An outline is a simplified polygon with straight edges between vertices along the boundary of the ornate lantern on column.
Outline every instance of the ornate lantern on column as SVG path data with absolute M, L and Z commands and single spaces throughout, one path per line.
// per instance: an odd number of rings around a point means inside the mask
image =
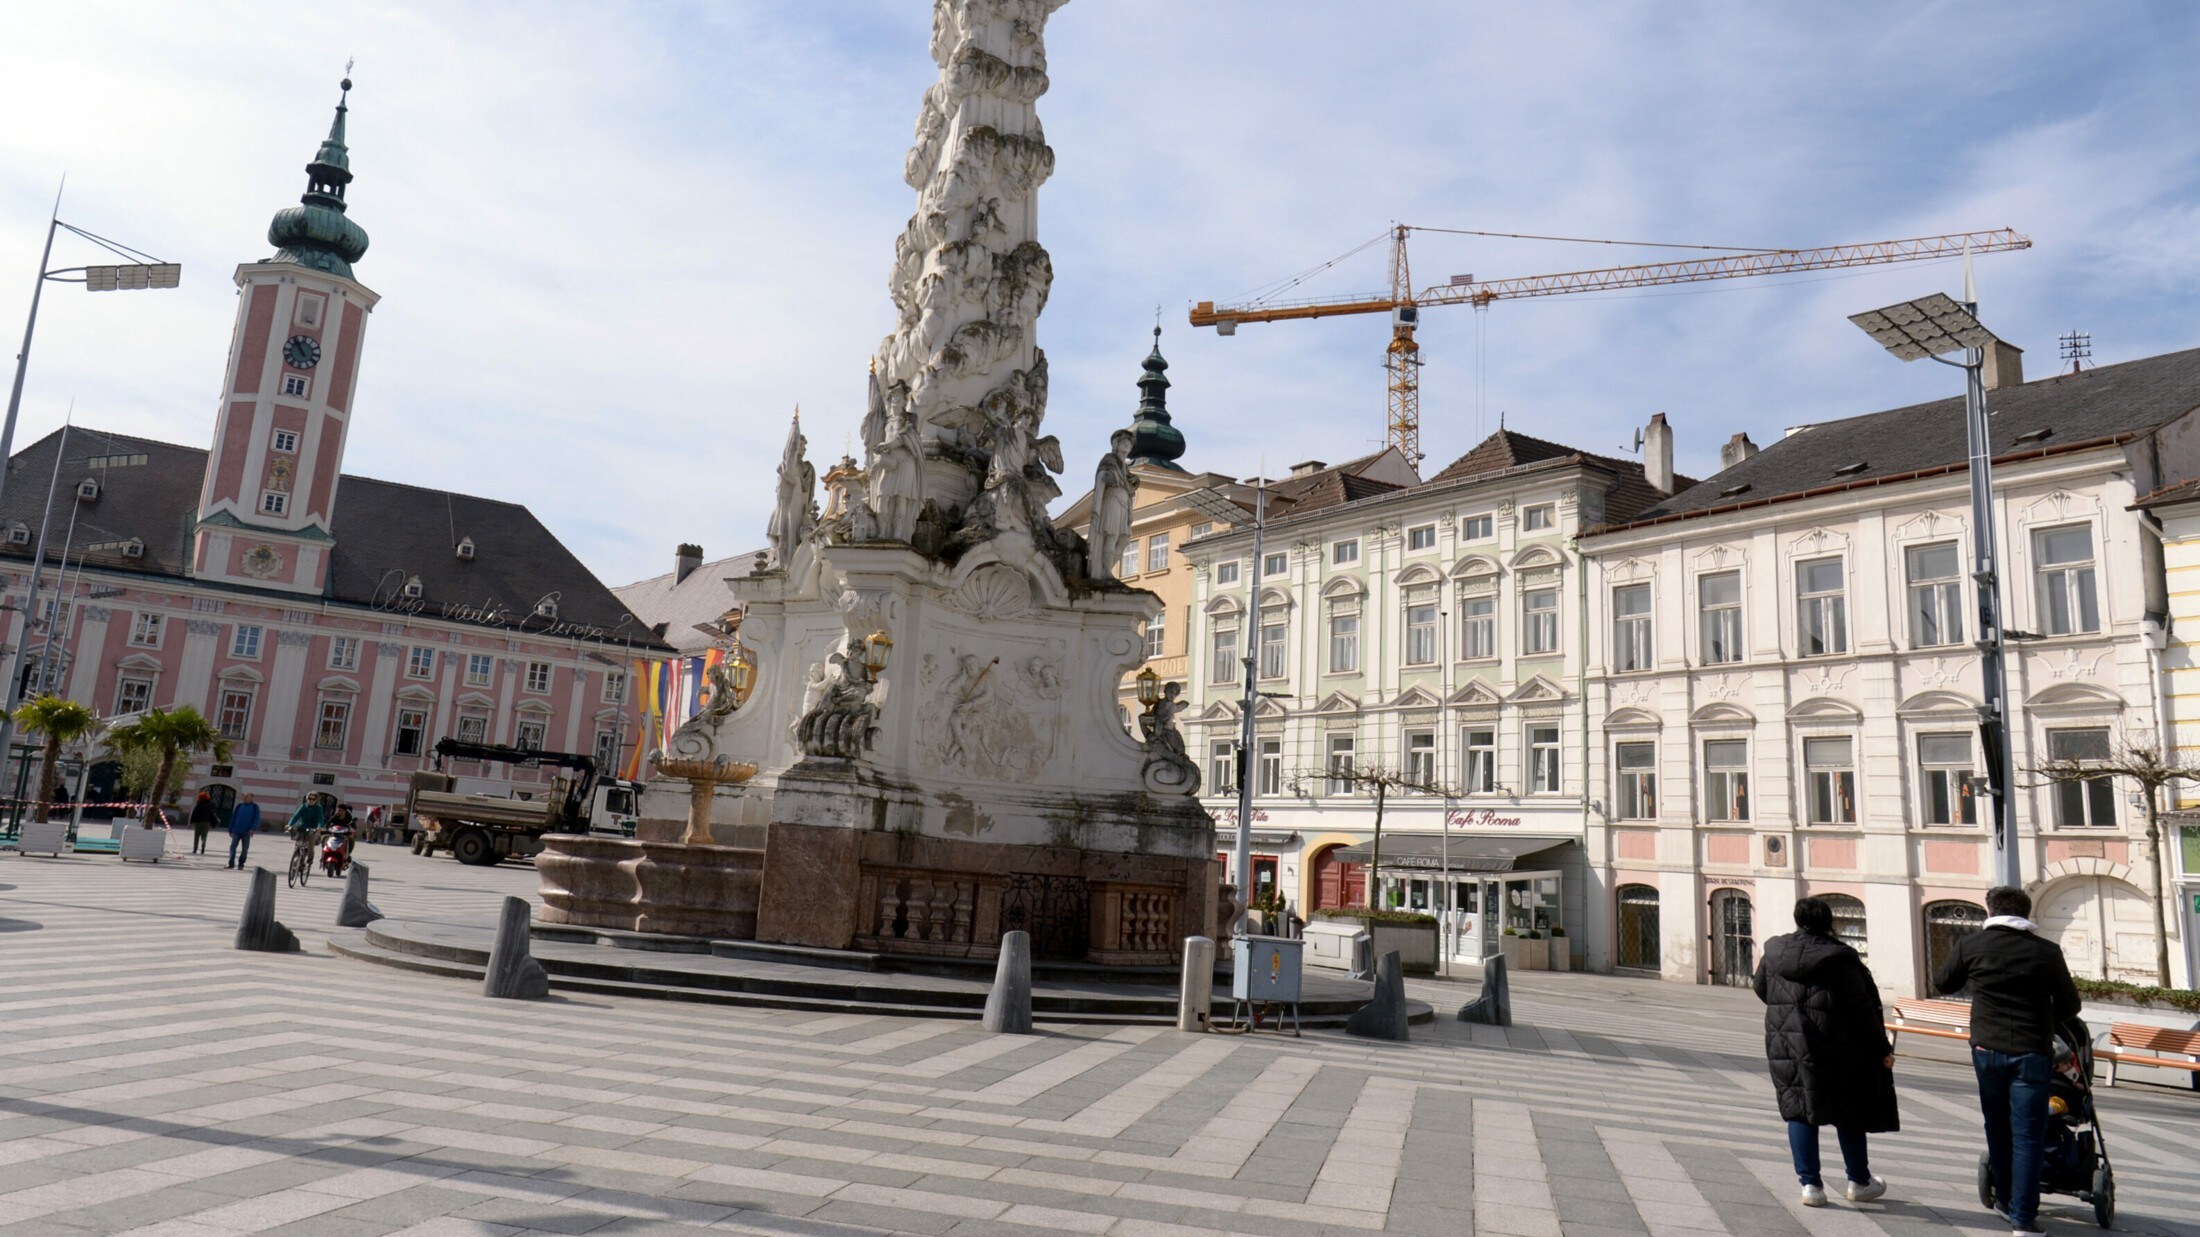
M 1135 677 L 1138 699 L 1149 714 L 1163 697 L 1163 687 L 1160 678 L 1151 666 L 1146 666 Z
M 894 641 L 882 630 L 878 630 L 864 639 L 861 649 L 861 662 L 867 679 L 875 682 L 889 662 Z

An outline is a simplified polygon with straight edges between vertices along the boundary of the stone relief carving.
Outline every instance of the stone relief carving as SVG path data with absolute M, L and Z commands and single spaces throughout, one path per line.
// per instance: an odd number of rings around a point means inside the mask
M 992 781 L 1028 782 L 1037 777 L 1055 755 L 1064 665 L 1057 654 L 1036 654 L 1013 660 L 950 649 L 951 667 L 919 712 L 918 750 L 940 769 Z M 938 660 L 928 660 L 929 677 L 937 678 L 941 669 Z
M 88 606 L 81 611 L 86 621 L 99 622 L 108 620 L 111 616 L 111 611 L 108 607 Z
M 314 636 L 309 632 L 300 632 L 284 631 L 277 633 L 277 642 L 280 647 L 293 648 L 301 648 L 309 646 Z
M 187 620 L 186 627 L 187 634 L 191 636 L 218 636 L 222 630 L 222 624 L 209 620 L 195 620 Z
M 990 565 L 979 570 L 946 598 L 950 605 L 975 617 L 986 620 L 1015 617 L 1031 611 L 1035 605 L 1030 584 L 1020 572 L 1004 566 Z
M 806 755 L 819 758 L 856 759 L 868 751 L 875 739 L 879 708 L 870 700 L 873 686 L 859 665 L 844 652 L 836 651 L 827 658 L 820 691 L 814 705 L 807 708 L 796 724 L 796 740 Z

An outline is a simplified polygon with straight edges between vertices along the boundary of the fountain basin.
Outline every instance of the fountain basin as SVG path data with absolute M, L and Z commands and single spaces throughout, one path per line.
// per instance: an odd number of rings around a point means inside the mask
M 535 860 L 544 907 L 540 919 L 546 923 L 740 940 L 754 940 L 764 852 L 747 848 L 547 834 L 543 852 Z

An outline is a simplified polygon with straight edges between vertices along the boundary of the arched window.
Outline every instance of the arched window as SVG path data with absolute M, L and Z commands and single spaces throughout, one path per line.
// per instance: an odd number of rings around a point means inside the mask
M 1849 895 L 1829 894 L 1822 896 L 1832 909 L 1834 937 L 1851 946 L 1861 957 L 1869 959 L 1865 909 L 1861 901 Z
M 1982 907 L 1968 902 L 1945 901 L 1926 905 L 1923 909 L 1926 979 L 1928 984 L 1947 961 L 1956 943 L 1964 937 L 1983 930 L 1986 913 Z
M 1659 894 L 1653 886 L 1635 884 L 1622 886 L 1617 890 L 1617 967 L 1656 970 L 1660 965 Z

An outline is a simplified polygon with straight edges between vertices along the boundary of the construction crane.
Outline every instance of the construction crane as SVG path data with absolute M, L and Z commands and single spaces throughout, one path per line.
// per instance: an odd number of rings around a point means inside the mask
M 1464 275 L 1414 293 L 1407 250 L 1408 233 L 1416 231 L 1548 240 L 1580 239 L 1392 225 L 1389 292 L 1299 300 L 1258 299 L 1234 304 L 1196 303 L 1189 316 L 1192 327 L 1214 326 L 1220 335 L 1233 335 L 1238 324 L 1389 312 L 1393 331 L 1384 359 L 1388 383 L 1388 440 L 1417 468 L 1421 460 L 1418 371 L 1422 361 L 1415 335 L 1421 308 L 1465 304 L 1484 309 L 1496 301 L 1947 258 L 2030 248 L 2032 241 L 2011 229 L 1798 249 L 1766 249 L 1678 246 L 1720 251 L 1716 256 L 1486 281 Z M 1286 289 L 1384 239 L 1379 237 L 1286 283 Z

